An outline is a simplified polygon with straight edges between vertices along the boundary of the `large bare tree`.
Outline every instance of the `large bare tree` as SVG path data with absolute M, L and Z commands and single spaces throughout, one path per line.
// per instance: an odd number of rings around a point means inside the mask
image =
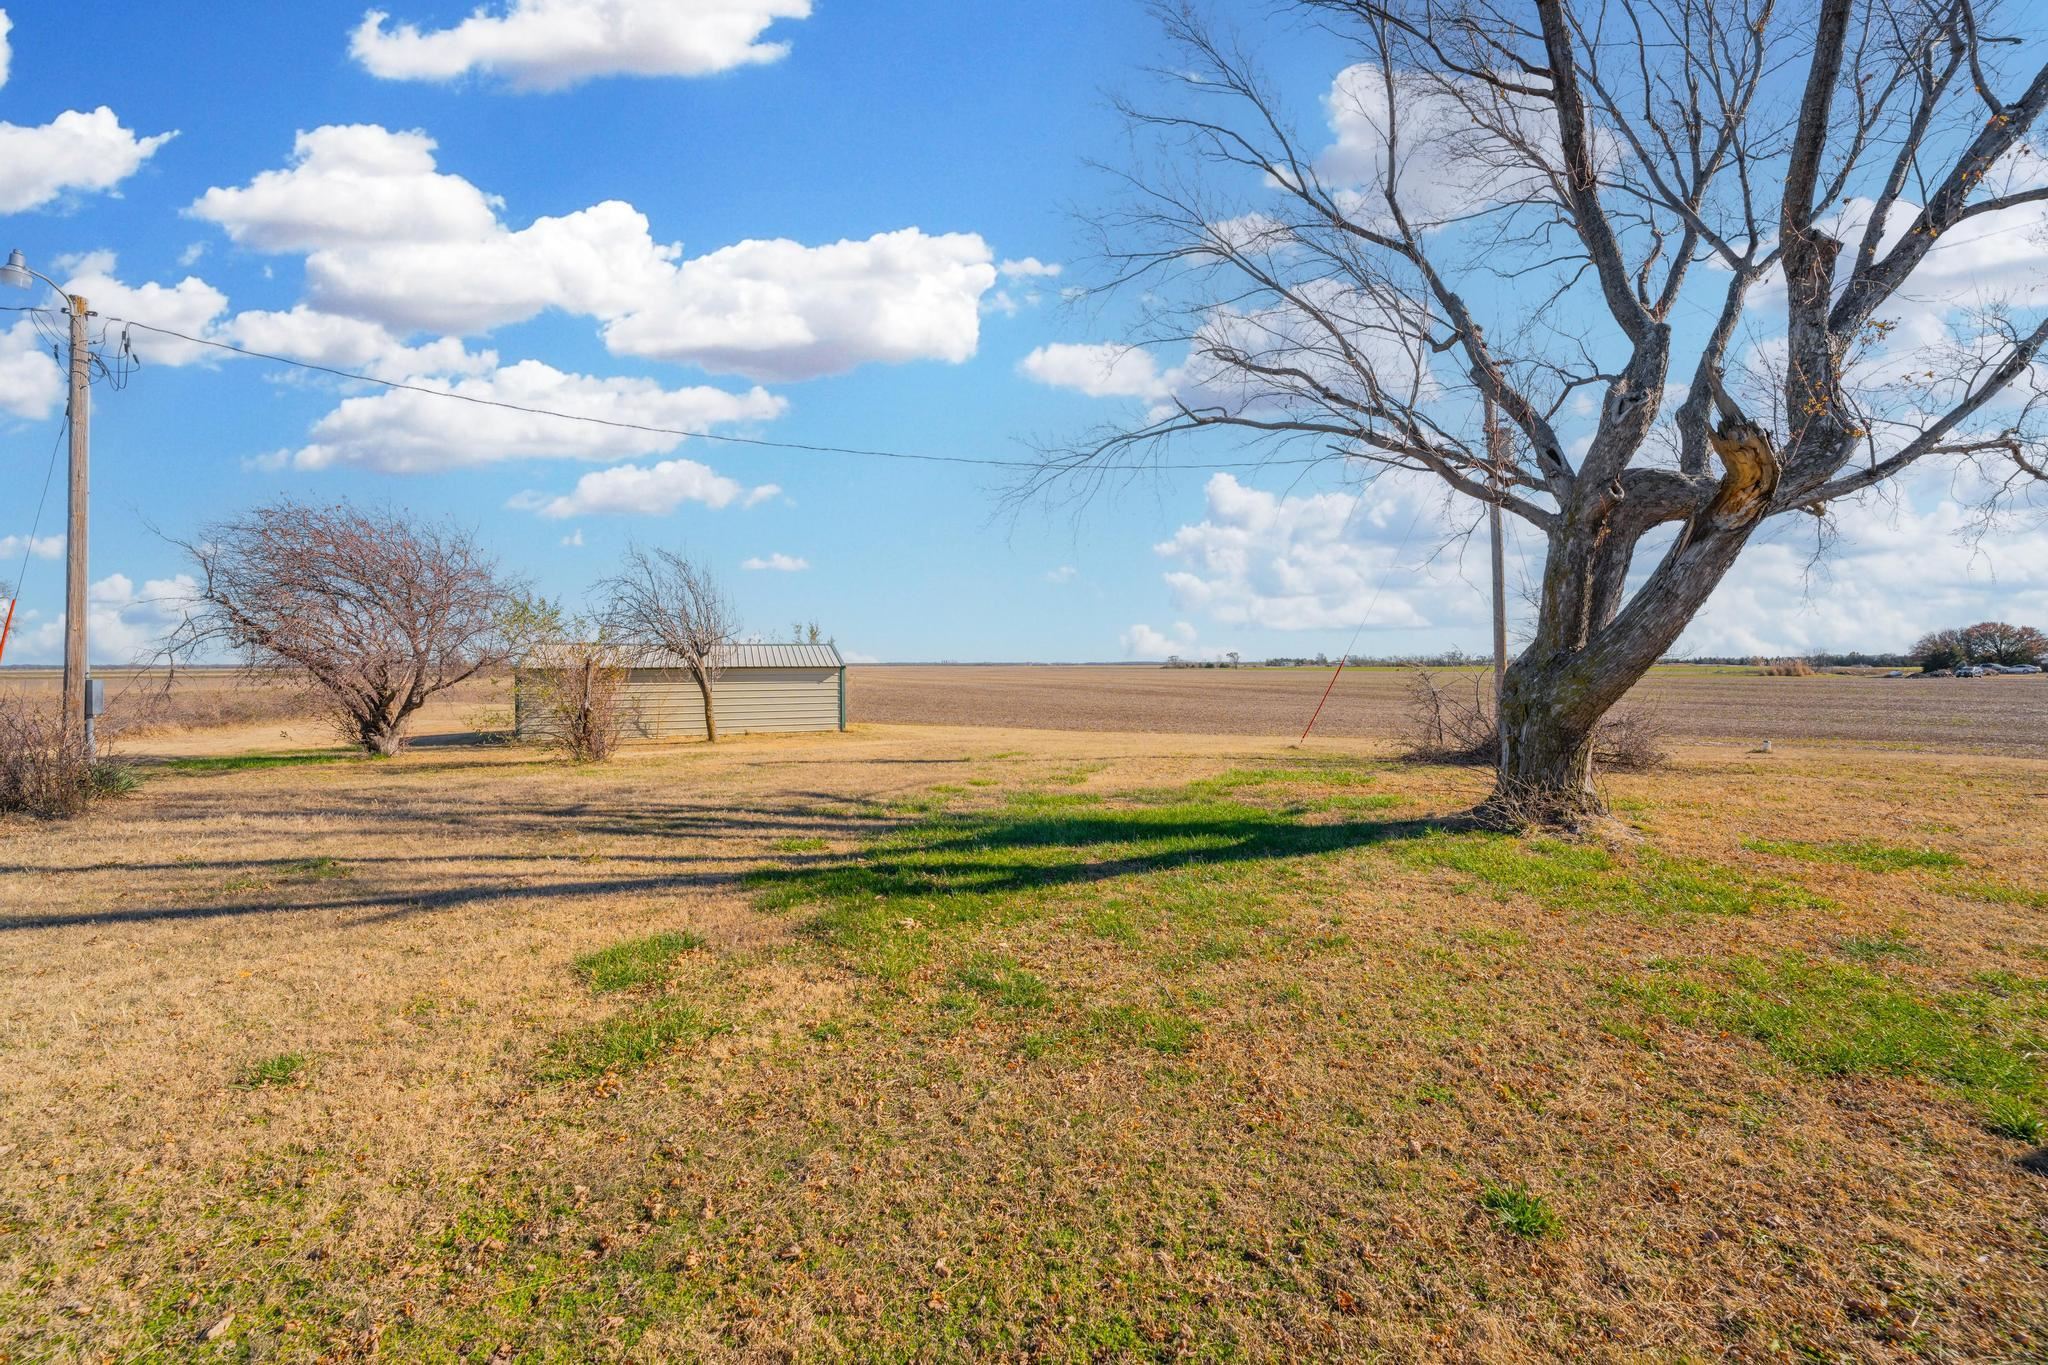
M 714 708 L 714 692 L 724 653 L 742 629 L 737 612 L 709 570 L 681 554 L 662 548 L 646 549 L 636 545 L 628 548 L 620 571 L 598 585 L 599 617 L 614 640 L 684 666 L 690 673 L 702 695 L 706 740 L 715 743 L 718 738 Z
M 250 670 L 308 684 L 324 699 L 344 736 L 370 753 L 389 756 L 400 748 L 409 719 L 431 697 L 507 660 L 510 646 L 502 624 L 511 594 L 492 560 L 466 531 L 394 510 L 310 505 L 282 499 L 208 526 L 197 540 L 180 543 L 199 573 L 200 584 L 185 621 L 170 642 L 173 654 L 228 652 L 241 656 Z
M 1127 106 L 1141 150 L 1123 176 L 1125 204 L 1099 218 L 1107 287 L 1142 291 L 1136 344 L 1187 349 L 1172 390 L 1144 419 L 1048 452 L 1032 488 L 1087 487 L 1155 461 L 1164 445 L 1200 431 L 1313 446 L 1315 457 L 1426 476 L 1474 504 L 1495 503 L 1539 532 L 1547 545 L 1533 638 L 1508 670 L 1500 709 L 1505 751 L 1495 808 L 1569 821 L 1595 808 L 1590 744 L 1600 719 L 1674 642 L 1763 525 L 1777 517 L 1813 517 L 1937 457 L 1961 462 L 1993 511 L 2048 474 L 2037 443 L 2038 353 L 2048 332 L 2036 304 L 1993 297 L 1949 308 L 1956 285 L 1923 268 L 1955 229 L 2048 200 L 2048 177 L 2025 142 L 2048 100 L 2043 16 L 2028 6 L 1961 0 L 1293 0 L 1310 33 L 1340 42 L 1347 65 L 1328 102 L 1347 139 L 1342 158 L 1305 143 L 1249 55 L 1183 8 L 1161 11 L 1177 51 L 1159 107 Z M 1511 439 L 1486 441 L 1495 413 Z M 1589 434 L 1568 442 L 1576 411 Z

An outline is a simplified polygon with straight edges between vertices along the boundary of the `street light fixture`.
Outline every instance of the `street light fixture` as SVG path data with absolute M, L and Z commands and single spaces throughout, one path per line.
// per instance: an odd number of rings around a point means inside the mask
M 21 250 L 11 251 L 4 266 L 0 266 L 0 283 L 26 289 L 39 279 L 65 299 L 69 321 L 69 454 L 66 597 L 62 732 L 73 736 L 90 758 L 93 750 L 92 718 L 88 705 L 86 630 L 87 604 L 87 531 L 90 352 L 86 336 L 87 300 L 68 293 L 54 281 L 29 267 Z

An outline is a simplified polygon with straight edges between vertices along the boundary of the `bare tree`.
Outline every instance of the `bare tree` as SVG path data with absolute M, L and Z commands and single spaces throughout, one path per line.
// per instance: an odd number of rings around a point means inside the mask
M 1533 638 L 1508 670 L 1501 702 L 1504 756 L 1494 808 L 1569 822 L 1594 809 L 1593 738 L 1602 717 L 1673 643 L 1767 521 L 1811 515 L 1825 536 L 1830 508 L 1937 456 L 1960 462 L 1994 514 L 2048 479 L 2039 444 L 2042 382 L 2034 365 L 2048 328 L 1996 300 L 1957 310 L 1921 270 L 1944 233 L 2048 197 L 2026 139 L 2048 99 L 2040 42 L 2000 34 L 1999 0 L 1291 0 L 1350 61 L 1329 99 L 1351 138 L 1341 158 L 1309 149 L 1242 50 L 1178 7 L 1161 13 L 1177 51 L 1162 108 L 1126 107 L 1143 151 L 1121 176 L 1127 203 L 1099 220 L 1106 286 L 1140 292 L 1136 345 L 1173 348 L 1172 392 L 1142 420 L 1048 451 L 1023 493 L 1084 493 L 1149 465 L 1178 437 L 1219 430 L 1364 470 L 1425 476 L 1475 505 L 1495 504 L 1548 542 Z M 1487 443 L 1487 409 L 1505 418 L 1508 440 Z M 1577 448 L 1562 435 L 1580 413 L 1589 431 Z M 1637 568 L 1637 551 L 1654 535 L 1655 567 Z
M 510 594 L 493 561 L 466 531 L 391 509 L 365 510 L 345 504 L 317 507 L 282 499 L 207 527 L 198 540 L 180 543 L 202 578 L 188 615 L 171 642 L 172 653 L 186 655 L 221 649 L 241 656 L 250 671 L 309 683 L 327 703 L 343 735 L 369 752 L 389 756 L 400 748 L 409 719 L 431 697 L 507 660 L 510 647 L 501 623 Z
M 508 630 L 517 643 L 519 666 L 515 697 L 517 727 L 522 737 L 534 737 L 554 746 L 573 762 L 603 762 L 610 758 L 625 735 L 637 722 L 639 715 L 627 688 L 630 671 L 629 650 L 618 642 L 602 622 L 570 616 L 556 603 L 541 598 L 520 600 L 508 613 Z
M 735 609 L 708 570 L 677 553 L 664 549 L 629 548 L 621 571 L 598 585 L 599 617 L 617 641 L 672 659 L 689 670 L 702 695 L 707 741 L 717 742 L 713 687 L 721 670 L 722 657 L 741 629 Z

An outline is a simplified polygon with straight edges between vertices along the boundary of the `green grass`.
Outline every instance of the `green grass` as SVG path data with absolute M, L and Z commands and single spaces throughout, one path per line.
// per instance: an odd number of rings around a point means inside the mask
M 1042 1007 L 1049 1001 L 1050 993 L 1044 982 L 1035 975 L 999 958 L 983 955 L 954 973 L 953 980 L 957 985 L 1005 1008 L 1020 1010 L 1034 1010 Z
M 1982 880 L 1952 883 L 1948 888 L 1953 894 L 1981 902 L 2035 909 L 2048 909 L 2048 890 L 2021 887 L 2003 883 Z
M 1992 1132 L 2000 1136 L 2038 1145 L 2048 1138 L 2048 1128 L 2036 1107 L 2027 1101 L 2006 1095 L 1995 1095 L 1987 1102 L 1985 1108 L 1986 1127 Z
M 1849 867 L 1872 872 L 1888 872 L 1916 869 L 1951 869 L 1963 866 L 1963 859 L 1956 855 L 1935 849 L 1888 844 L 1874 840 L 1814 842 L 1786 840 L 1745 839 L 1742 846 L 1750 851 L 1809 863 Z
M 1199 1022 L 1176 1010 L 1128 1004 L 1090 1009 L 1070 1024 L 1026 1036 L 1019 1044 L 1022 1053 L 1036 1060 L 1064 1052 L 1086 1055 L 1107 1048 L 1137 1048 L 1171 1056 L 1184 1055 L 1192 1051 L 1201 1030 Z
M 1481 1207 L 1491 1213 L 1501 1226 L 1517 1236 L 1532 1240 L 1553 1236 L 1562 1230 L 1562 1219 L 1542 1198 L 1518 1186 L 1506 1186 L 1489 1183 L 1483 1187 L 1478 1200 Z
M 1923 955 L 1906 940 L 1902 932 L 1893 930 L 1880 935 L 1851 936 L 1838 943 L 1838 952 L 1844 957 L 1855 962 L 1875 962 L 1890 958 L 1908 961 L 1916 961 Z
M 1415 865 L 1459 873 L 1502 893 L 1524 894 L 1554 909 L 1643 914 L 1654 917 L 1672 914 L 1744 915 L 1756 909 L 1816 908 L 1826 902 L 1794 885 L 1777 880 L 1757 878 L 1717 863 L 1669 856 L 1645 845 L 1623 860 L 1603 847 L 1482 832 L 1440 833 L 1402 845 L 1396 856 Z
M 989 810 L 940 811 L 882 836 L 853 856 L 795 867 L 767 866 L 748 874 L 759 906 L 770 911 L 807 911 L 806 930 L 872 974 L 901 981 L 928 961 L 937 942 L 977 927 L 1023 922 L 1038 917 L 1065 895 L 1109 906 L 1126 894 L 1141 893 L 1146 909 L 1197 927 L 1253 922 L 1288 876 L 1281 864 L 1411 835 L 1413 827 L 1365 821 L 1304 824 L 1281 810 L 1210 798 L 1120 807 L 1086 795 L 1022 793 Z M 1137 926 L 1128 912 L 1096 917 L 1101 937 L 1130 942 Z
M 773 851 L 785 853 L 825 852 L 830 846 L 829 841 L 821 837 L 809 836 L 792 836 L 776 840 L 771 845 Z
M 678 956 L 702 947 L 705 941 L 695 933 L 673 932 L 625 941 L 577 958 L 572 965 L 593 992 L 610 993 L 629 989 L 664 977 L 669 964 Z
M 1955 1087 L 1989 1116 L 1991 1107 L 2036 1106 L 2045 1098 L 2043 1057 L 2048 1054 L 2048 981 L 2003 974 L 1978 977 L 1970 990 L 1923 989 L 1899 976 L 1865 966 L 1832 963 L 1792 953 L 1770 958 L 1744 956 L 1703 964 L 1672 963 L 1621 982 L 1616 994 L 1680 1024 L 1747 1035 L 1796 1069 L 1818 1076 L 1890 1075 L 1928 1080 Z
M 364 757 L 361 753 L 351 750 L 308 750 L 232 756 L 183 758 L 168 760 L 164 766 L 173 771 L 183 773 L 207 773 L 238 772 L 351 761 Z
M 638 1069 L 684 1043 L 697 1041 L 721 1031 L 692 1006 L 668 997 L 658 997 L 562 1038 L 551 1048 L 538 1073 L 542 1081 L 567 1081 Z
M 310 1064 L 310 1059 L 298 1052 L 285 1052 L 251 1062 L 237 1074 L 236 1084 L 245 1088 L 257 1088 L 286 1085 L 302 1076 Z

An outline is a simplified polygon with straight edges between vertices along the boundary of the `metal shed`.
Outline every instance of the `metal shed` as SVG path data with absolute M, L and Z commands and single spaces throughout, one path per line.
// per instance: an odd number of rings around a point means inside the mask
M 723 648 L 713 701 L 720 736 L 759 732 L 800 732 L 846 729 L 845 665 L 834 645 L 743 643 Z M 650 661 L 629 668 L 625 692 L 634 715 L 633 733 L 646 738 L 688 737 L 704 735 L 702 695 L 688 667 Z M 518 705 L 519 679 L 529 671 L 522 667 L 515 672 L 515 726 L 520 738 L 531 738 L 525 710 Z

